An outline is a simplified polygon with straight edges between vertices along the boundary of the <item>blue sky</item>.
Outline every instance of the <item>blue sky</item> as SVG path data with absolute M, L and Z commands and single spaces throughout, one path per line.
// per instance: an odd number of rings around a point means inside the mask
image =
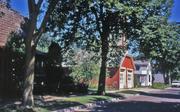
M 11 0 L 11 5 L 13 9 L 21 13 L 21 15 L 25 16 L 29 16 L 28 15 L 27 0 Z M 174 5 L 172 11 L 171 18 L 170 16 L 169 20 L 172 21 L 180 22 L 180 0 L 174 0 Z

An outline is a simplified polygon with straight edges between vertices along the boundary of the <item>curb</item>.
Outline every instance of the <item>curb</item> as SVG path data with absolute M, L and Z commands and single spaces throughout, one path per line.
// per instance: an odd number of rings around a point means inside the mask
M 107 101 L 99 101 L 91 103 L 88 103 L 86 104 L 73 107 L 70 107 L 66 108 L 53 111 L 51 112 L 88 112 L 91 110 L 87 110 L 84 108 L 91 108 L 95 107 L 99 105 L 103 105 L 109 103 L 114 103 L 119 102 L 125 100 L 121 98 L 113 98 Z M 126 98 L 133 96 L 138 96 L 141 94 L 120 94 Z
M 91 108 L 95 107 L 99 105 L 102 105 L 108 103 L 113 103 L 122 101 L 122 99 L 120 98 L 112 98 L 111 100 L 105 101 L 99 101 L 92 103 L 86 103 L 88 104 L 78 106 L 66 108 L 65 109 L 61 109 L 54 111 L 51 112 L 72 112 L 80 110 L 86 108 Z M 85 111 L 84 109 L 83 111 Z M 86 111 L 88 112 L 88 110 Z

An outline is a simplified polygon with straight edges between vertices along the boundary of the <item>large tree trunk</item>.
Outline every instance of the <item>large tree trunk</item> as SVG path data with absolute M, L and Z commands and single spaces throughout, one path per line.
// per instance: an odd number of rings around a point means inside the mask
M 30 107 L 34 106 L 33 90 L 34 76 L 35 59 L 35 47 L 34 47 L 30 45 L 26 45 L 26 57 L 25 62 L 26 60 L 25 67 L 25 80 L 24 84 L 23 99 L 23 105 L 26 106 L 30 106 Z
M 108 32 L 104 32 L 104 33 L 101 37 L 102 44 L 101 47 L 102 52 L 101 53 L 101 64 L 100 73 L 98 87 L 98 94 L 100 95 L 104 95 L 105 93 L 105 86 L 106 76 L 106 72 L 107 62 L 106 64 L 107 60 L 108 48 L 109 48 L 108 41 L 108 34 L 109 36 Z
M 98 94 L 100 95 L 104 95 L 105 93 L 105 86 L 106 72 L 106 65 L 107 55 L 104 53 L 102 53 L 102 58 L 100 72 L 99 80 L 98 87 Z

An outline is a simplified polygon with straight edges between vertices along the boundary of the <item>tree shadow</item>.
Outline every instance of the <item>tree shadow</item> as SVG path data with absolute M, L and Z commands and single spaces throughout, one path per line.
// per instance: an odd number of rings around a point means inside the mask
M 159 93 L 145 92 L 132 90 L 128 90 L 126 91 L 122 91 L 119 93 L 132 94 L 137 94 L 147 96 L 157 97 L 164 98 L 178 99 L 180 99 L 180 90 L 174 90 L 174 92 L 178 93 L 177 94 L 173 94 L 173 91 L 172 93 L 172 94 L 164 92 L 163 94 L 163 92 Z
M 140 92 L 141 91 L 129 90 L 123 90 L 125 91 L 116 92 L 118 93 L 131 94 L 139 94 Z
M 43 108 L 49 111 L 53 111 L 67 108 L 69 107 L 80 106 L 85 108 L 86 106 L 85 104 L 87 103 L 81 103 L 74 101 L 68 101 L 60 99 L 56 100 L 46 101 L 42 98 L 36 98 L 35 101 L 35 106 L 38 107 Z M 110 98 L 100 97 L 95 96 L 97 95 L 93 96 L 90 96 L 92 97 L 88 98 L 88 103 L 92 103 L 92 104 L 96 102 L 97 104 L 101 104 L 98 102 L 103 101 L 105 102 L 103 103 L 108 103 L 111 98 L 114 98 L 124 99 L 124 97 L 120 95 L 114 94 L 107 94 L 105 95 L 110 97 Z M 82 94 L 77 94 L 79 95 L 73 95 L 73 96 L 71 95 L 71 97 L 76 97 L 86 96 L 87 94 L 86 95 Z M 68 96 L 66 97 L 70 97 L 70 96 Z
M 177 94 L 161 93 L 149 93 L 143 92 L 139 92 L 140 95 L 150 96 L 154 97 L 167 98 L 176 99 L 180 99 L 180 94 L 179 93 Z
M 35 106 L 39 108 L 39 107 L 49 111 L 53 111 L 66 108 L 71 107 L 82 105 L 84 104 L 82 104 L 77 102 L 69 101 L 55 100 L 51 101 L 36 101 Z
M 104 105 L 100 105 L 93 109 L 92 112 L 180 112 L 180 103 L 176 103 L 164 102 L 156 103 L 152 102 L 138 101 L 122 101 L 124 102 L 115 103 L 111 103 Z
M 107 93 L 104 95 L 109 96 L 115 98 L 124 99 L 126 98 L 122 95 L 115 93 Z

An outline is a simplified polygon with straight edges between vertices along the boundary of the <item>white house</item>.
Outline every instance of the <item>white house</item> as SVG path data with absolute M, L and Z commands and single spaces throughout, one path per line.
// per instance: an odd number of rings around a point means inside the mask
M 136 67 L 135 76 L 136 76 L 138 81 L 141 86 L 151 86 L 152 84 L 152 70 L 150 62 L 146 60 L 135 60 L 135 62 L 134 62 Z

